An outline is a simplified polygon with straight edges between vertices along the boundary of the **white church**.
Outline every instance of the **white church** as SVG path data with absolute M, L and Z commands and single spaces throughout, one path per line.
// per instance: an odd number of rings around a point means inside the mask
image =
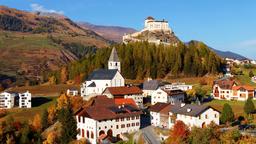
M 101 95 L 104 90 L 108 87 L 118 87 L 125 86 L 125 81 L 123 77 L 120 72 L 121 72 L 121 64 L 118 57 L 117 52 L 115 48 L 113 48 L 109 59 L 108 62 L 108 69 L 98 69 L 92 72 L 87 78 L 85 82 L 81 84 L 81 96 L 86 100 L 87 100 L 97 95 Z

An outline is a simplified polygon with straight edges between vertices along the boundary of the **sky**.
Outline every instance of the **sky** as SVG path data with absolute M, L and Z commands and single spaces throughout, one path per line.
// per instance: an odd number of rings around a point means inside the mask
M 182 41 L 187 42 L 191 40 L 197 40 L 202 41 L 213 48 L 224 51 L 232 51 L 252 59 L 256 59 L 256 0 L 193 0 L 0 0 L 0 5 L 4 5 L 13 8 L 29 11 L 36 11 L 53 12 L 65 15 L 66 16 L 75 21 L 84 21 L 99 25 L 121 26 L 134 28 L 140 30 L 143 28 L 144 20 L 147 16 L 152 16 L 157 19 L 161 20 L 164 19 L 169 21 L 169 25 L 175 33 Z

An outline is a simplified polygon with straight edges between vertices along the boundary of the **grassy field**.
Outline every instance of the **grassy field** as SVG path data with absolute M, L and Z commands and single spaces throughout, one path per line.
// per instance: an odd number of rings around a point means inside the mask
M 210 102 L 205 104 L 211 106 L 216 109 L 220 111 L 222 111 L 222 109 L 225 103 L 227 103 L 232 107 L 233 111 L 235 114 L 235 116 L 244 116 L 244 109 L 243 111 L 244 103 L 246 102 L 240 101 L 236 101 L 220 100 L 213 100 Z M 253 101 L 253 102 L 256 107 L 256 100 Z
M 8 116 L 12 116 L 14 119 L 15 120 L 23 122 L 26 121 L 33 120 L 33 117 L 38 113 L 40 114 L 51 105 L 56 103 L 56 101 L 57 97 L 35 97 L 37 98 L 32 98 L 32 108 L 28 109 L 12 108 L 14 109 L 7 110 L 7 115 L 4 117 L 0 118 L 0 122 L 1 121 L 5 120 Z
M 79 85 L 70 85 L 64 84 L 60 84 L 58 85 L 42 85 L 32 86 L 16 87 L 9 89 L 10 91 L 21 92 L 27 91 L 27 90 L 32 93 L 33 97 L 43 97 L 47 96 L 45 97 L 52 96 L 59 96 L 61 92 L 66 92 L 66 90 L 71 88 L 75 88 L 79 90 Z
M 240 69 L 243 73 L 243 75 L 236 75 L 235 77 L 237 81 L 241 84 L 246 85 L 250 85 L 256 87 L 256 83 L 254 83 L 251 81 L 251 77 L 249 77 L 249 73 L 251 70 L 254 74 L 255 76 L 256 74 L 256 68 L 252 67 L 253 68 L 245 68 L 244 66 L 240 66 L 237 68 L 232 68 L 236 71 L 240 71 Z

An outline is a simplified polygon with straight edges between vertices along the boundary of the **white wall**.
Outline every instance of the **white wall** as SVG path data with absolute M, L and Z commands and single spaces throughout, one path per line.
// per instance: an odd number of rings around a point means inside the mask
M 12 94 L 7 92 L 3 92 L 1 93 L 0 94 L 0 109 L 9 109 L 14 107 L 14 100 L 15 94 Z
M 157 103 L 158 102 L 167 103 L 168 99 L 167 98 L 167 93 L 162 90 L 159 88 L 157 90 L 152 93 L 151 100 L 151 104 L 153 105 Z
M 31 96 L 32 98 L 31 93 L 27 92 L 24 93 L 20 93 L 19 96 L 19 107 L 22 108 L 31 108 Z

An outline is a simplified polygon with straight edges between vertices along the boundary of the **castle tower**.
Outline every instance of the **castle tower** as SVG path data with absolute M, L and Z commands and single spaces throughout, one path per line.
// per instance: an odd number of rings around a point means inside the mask
M 117 52 L 115 48 L 113 48 L 109 59 L 108 62 L 108 69 L 117 69 L 120 73 L 121 71 L 121 64 L 118 57 Z

